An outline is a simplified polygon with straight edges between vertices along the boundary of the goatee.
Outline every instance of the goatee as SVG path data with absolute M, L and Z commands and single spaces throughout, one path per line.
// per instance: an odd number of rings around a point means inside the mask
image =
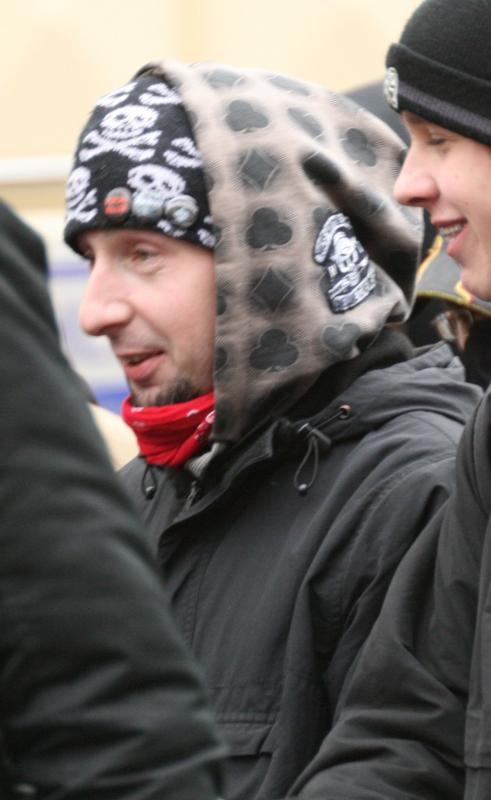
M 131 396 L 133 404 L 141 406 L 162 406 L 175 404 L 189 401 L 206 393 L 200 389 L 198 389 L 190 382 L 184 379 L 178 381 L 172 386 L 163 391 L 159 392 L 151 403 L 142 401 L 138 394 L 132 391 Z

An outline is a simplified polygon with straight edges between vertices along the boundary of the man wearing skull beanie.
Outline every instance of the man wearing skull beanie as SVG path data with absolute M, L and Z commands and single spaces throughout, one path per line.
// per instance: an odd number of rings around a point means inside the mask
M 379 617 L 357 661 L 352 680 L 339 706 L 339 715 L 315 762 L 296 784 L 292 793 L 303 798 L 325 797 L 340 800 L 489 800 L 491 796 L 491 453 L 491 396 L 489 389 L 464 430 L 456 462 L 456 487 L 449 499 L 408 552 L 394 576 Z M 427 0 L 418 7 L 387 56 L 386 98 L 392 107 L 400 112 L 412 140 L 394 194 L 404 204 L 426 208 L 460 269 L 461 291 L 491 301 L 491 204 L 489 200 L 491 180 L 491 57 L 490 53 L 491 7 L 490 0 Z
M 138 437 L 141 454 L 120 473 L 140 513 L 171 596 L 173 612 L 203 672 L 219 729 L 228 747 L 224 796 L 231 800 L 279 800 L 317 756 L 357 654 L 378 613 L 389 579 L 403 554 L 451 491 L 455 451 L 464 421 L 479 396 L 445 346 L 418 356 L 389 323 L 404 320 L 411 308 L 421 229 L 419 213 L 401 208 L 391 197 L 403 147 L 398 137 L 371 114 L 319 86 L 270 72 L 203 63 L 191 65 L 168 61 L 143 67 L 127 84 L 99 99 L 80 136 L 67 191 L 65 240 L 89 261 L 89 276 L 79 315 L 86 333 L 107 336 L 131 388 L 122 413 Z

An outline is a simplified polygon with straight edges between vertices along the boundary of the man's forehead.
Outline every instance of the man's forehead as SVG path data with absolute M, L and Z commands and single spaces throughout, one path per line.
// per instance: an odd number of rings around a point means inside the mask
M 401 115 L 407 128 L 418 129 L 433 129 L 450 133 L 450 130 L 439 124 L 412 112 L 404 110 Z
M 128 248 L 138 245 L 148 245 L 158 249 L 162 253 L 189 255 L 197 251 L 211 252 L 209 249 L 195 243 L 173 237 L 161 232 L 138 228 L 106 229 L 99 229 L 95 228 L 81 232 L 77 238 L 77 247 L 80 253 L 86 253 L 92 249 L 101 246 L 106 248 L 121 249 Z
M 404 110 L 401 115 L 405 123 L 414 126 L 422 126 L 428 124 L 428 120 L 427 120 L 411 111 Z

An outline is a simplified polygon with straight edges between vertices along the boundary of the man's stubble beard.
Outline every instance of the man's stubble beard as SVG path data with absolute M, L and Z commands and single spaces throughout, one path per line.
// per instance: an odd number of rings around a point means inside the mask
M 135 392 L 131 386 L 130 387 L 132 401 L 133 405 L 142 407 L 155 406 L 164 406 L 187 402 L 207 393 L 197 388 L 187 379 L 179 379 L 172 386 L 159 392 L 151 402 L 145 401 L 145 391 Z

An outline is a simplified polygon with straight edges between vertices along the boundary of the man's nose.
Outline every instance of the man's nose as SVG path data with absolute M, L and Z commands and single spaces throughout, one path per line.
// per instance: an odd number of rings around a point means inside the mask
M 412 152 L 412 148 L 410 148 L 394 187 L 394 197 L 400 204 L 417 207 L 428 208 L 435 200 L 438 196 L 438 187 L 433 177 L 425 166 L 424 161 L 421 157 Z
M 79 312 L 79 320 L 80 326 L 85 333 L 94 336 L 106 335 L 127 323 L 131 316 L 131 308 L 126 298 L 122 281 L 107 263 L 96 261 L 93 266 L 82 299 Z

